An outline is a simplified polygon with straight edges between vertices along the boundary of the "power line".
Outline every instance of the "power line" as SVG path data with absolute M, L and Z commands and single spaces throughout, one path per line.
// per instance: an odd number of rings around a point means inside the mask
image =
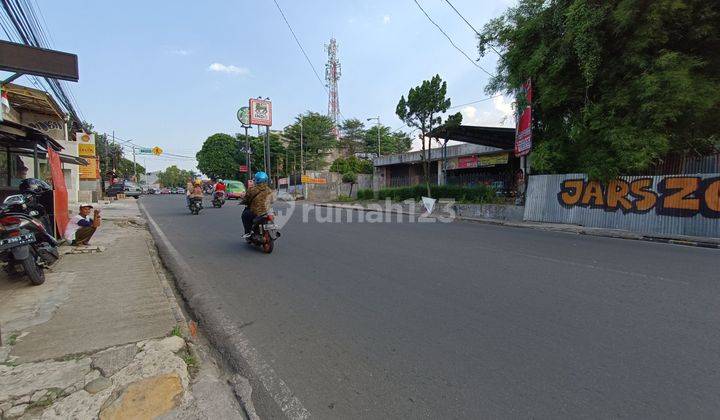
M 316 69 L 311 61 L 308 56 L 290 24 L 285 15 L 282 9 L 278 3 L 277 0 L 273 0 L 282 17 L 305 58 L 312 69 L 317 79 L 326 91 L 327 87 L 323 82 Z
M 481 37 L 481 35 L 474 27 L 457 9 L 449 0 L 445 0 L 446 2 L 455 12 L 475 33 L 478 37 Z M 492 45 L 488 45 L 496 54 L 501 55 Z
M 446 37 L 453 47 L 457 50 L 472 64 L 476 67 L 484 72 L 491 77 L 494 77 L 494 75 L 487 71 L 474 60 L 467 55 L 459 46 L 457 46 L 450 36 L 432 19 L 418 1 L 414 0 L 415 3 L 418 7 L 432 24 L 437 27 L 440 32 Z

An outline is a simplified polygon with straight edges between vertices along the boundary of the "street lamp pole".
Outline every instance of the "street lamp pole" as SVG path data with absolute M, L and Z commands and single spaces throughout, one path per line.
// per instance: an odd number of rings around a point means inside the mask
M 303 117 L 301 114 L 300 119 L 300 162 L 301 178 L 303 174 L 304 176 L 304 165 L 303 144 Z

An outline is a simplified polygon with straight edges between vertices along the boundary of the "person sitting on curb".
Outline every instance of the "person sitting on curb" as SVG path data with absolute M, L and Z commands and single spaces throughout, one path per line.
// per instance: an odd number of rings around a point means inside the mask
M 69 221 L 65 231 L 65 238 L 73 245 L 89 245 L 89 241 L 101 224 L 101 217 L 98 209 L 95 209 L 93 213 L 93 217 L 90 217 L 90 213 L 93 209 L 93 205 L 82 203 L 79 208 L 79 213 L 72 217 Z

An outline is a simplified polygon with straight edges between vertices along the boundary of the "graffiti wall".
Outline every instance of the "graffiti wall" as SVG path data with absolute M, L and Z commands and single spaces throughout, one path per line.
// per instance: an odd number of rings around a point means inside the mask
M 528 185 L 525 213 L 525 220 L 532 221 L 573 224 L 591 227 L 623 229 L 647 234 L 681 235 L 720 237 L 720 173 L 710 174 L 621 177 L 607 182 L 589 180 L 584 174 L 545 175 L 531 176 Z

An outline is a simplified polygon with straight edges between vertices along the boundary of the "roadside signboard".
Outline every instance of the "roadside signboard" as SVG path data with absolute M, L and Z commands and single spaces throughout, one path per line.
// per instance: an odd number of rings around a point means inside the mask
M 152 148 L 152 154 L 156 156 L 158 156 L 162 154 L 164 150 L 157 146 L 156 146 Z
M 526 106 L 520 116 L 516 130 L 516 135 L 514 151 L 515 155 L 519 157 L 529 154 L 532 148 L 532 112 L 531 108 L 532 96 L 532 89 L 531 80 L 529 80 L 523 84 L 523 88 L 526 98 Z
M 289 183 L 289 178 L 279 178 L 278 181 L 278 185 L 288 185 Z
M 0 70 L 23 74 L 27 74 L 77 82 L 79 79 L 77 55 L 58 51 L 40 48 L 0 40 L 0 57 L 4 58 L 0 64 Z
M 243 173 L 248 172 L 248 168 L 247 165 L 240 165 L 239 170 L 239 172 Z
M 323 178 L 313 178 L 306 175 L 302 175 L 301 180 L 302 184 L 327 184 L 327 180 Z
M 82 157 L 88 161 L 88 165 L 79 165 L 79 178 L 83 180 L 92 180 L 97 179 L 98 169 L 98 162 L 97 158 L 93 157 Z
M 504 153 L 500 154 L 483 156 L 478 156 L 478 167 L 486 167 L 499 165 L 503 165 L 508 163 L 508 153 Z
M 242 107 L 238 110 L 237 115 L 237 117 L 243 126 L 250 126 L 249 107 Z
M 255 99 L 250 99 L 249 104 L 249 123 L 253 125 L 272 126 L 272 104 L 269 100 Z
M 138 148 L 138 153 L 142 155 L 148 155 L 153 154 L 152 148 Z
M 76 140 L 78 144 L 78 156 L 85 158 L 92 157 L 95 158 L 96 154 L 95 134 L 80 132 L 76 132 Z M 95 169 L 93 166 L 92 170 L 93 178 L 89 178 L 94 180 L 95 173 Z M 81 165 L 81 172 L 83 167 Z

